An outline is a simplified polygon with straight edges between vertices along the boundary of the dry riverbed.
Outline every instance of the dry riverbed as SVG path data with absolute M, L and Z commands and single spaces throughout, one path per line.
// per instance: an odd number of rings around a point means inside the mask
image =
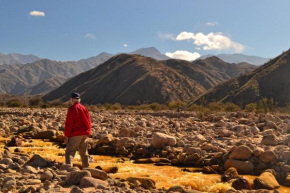
M 2 108 L 0 112 L 0 132 L 3 137 L 0 142 L 2 146 L 0 165 L 0 183 L 2 192 L 136 192 L 195 192 L 199 191 L 208 192 L 273 192 L 273 190 L 281 192 L 290 192 L 286 186 L 290 184 L 290 120 L 289 116 L 258 115 L 240 112 L 236 113 L 227 113 L 210 115 L 203 120 L 198 119 L 194 112 L 146 112 L 124 111 L 115 112 L 103 111 L 90 112 L 92 121 L 92 137 L 90 141 L 91 167 L 82 169 L 79 168 L 79 156 L 75 160 L 76 167 L 71 167 L 63 164 L 64 149 L 57 146 L 63 139 L 63 126 L 66 115 L 66 109 L 14 109 Z M 20 140 L 10 140 L 14 135 L 18 135 Z M 99 156 L 94 155 L 110 155 L 118 158 Z M 198 173 L 193 167 L 201 169 Z M 256 177 L 242 176 L 246 175 L 256 175 Z

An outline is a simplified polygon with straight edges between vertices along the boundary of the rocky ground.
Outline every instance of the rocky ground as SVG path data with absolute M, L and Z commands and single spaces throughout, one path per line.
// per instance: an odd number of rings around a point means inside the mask
M 202 167 L 205 173 L 221 173 L 221 181 L 232 182 L 233 188 L 226 192 L 268 192 L 277 188 L 281 185 L 290 185 L 290 116 L 258 115 L 243 112 L 215 114 L 207 117 L 202 120 L 198 119 L 194 112 L 146 112 L 124 111 L 113 112 L 105 111 L 91 112 L 92 128 L 92 134 L 89 153 L 97 155 L 101 154 L 128 157 L 138 163 L 153 163 L 157 165 L 168 165 L 189 166 L 185 171 L 190 171 L 192 166 Z M 124 180 L 112 179 L 109 173 L 114 171 L 104 171 L 100 169 L 72 167 L 45 159 L 37 154 L 30 156 L 21 152 L 21 148 L 16 148 L 14 153 L 7 148 L 3 148 L 0 158 L 0 184 L 2 192 L 114 192 L 197 192 L 180 186 L 175 186 L 168 190 L 155 188 L 155 183 L 152 179 L 131 177 Z M 66 109 L 14 109 L 2 108 L 0 112 L 0 132 L 2 137 L 10 137 L 17 134 L 20 138 L 13 138 L 5 145 L 10 146 L 21 146 L 21 142 L 32 138 L 59 142 L 63 142 L 63 133 L 66 114 Z M 253 183 L 242 177 L 243 174 L 258 175 Z

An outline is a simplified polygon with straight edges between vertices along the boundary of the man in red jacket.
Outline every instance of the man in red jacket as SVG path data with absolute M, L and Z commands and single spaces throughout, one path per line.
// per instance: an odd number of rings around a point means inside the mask
M 72 162 L 76 152 L 78 149 L 81 159 L 83 168 L 88 167 L 89 167 L 89 155 L 87 149 L 88 144 L 86 139 L 90 136 L 91 132 L 91 123 L 90 116 L 88 111 L 84 106 L 80 104 L 80 94 L 76 93 L 72 93 L 70 99 L 72 106 L 68 108 L 67 115 L 65 125 L 65 130 L 64 132 L 65 136 L 64 143 L 67 144 L 65 152 L 65 160 L 66 164 L 68 164 L 72 165 Z

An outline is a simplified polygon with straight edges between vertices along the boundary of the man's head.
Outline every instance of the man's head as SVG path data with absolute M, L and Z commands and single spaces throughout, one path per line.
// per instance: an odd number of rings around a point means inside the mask
M 79 93 L 75 93 L 75 92 L 71 94 L 70 100 L 72 104 L 74 104 L 78 102 L 80 102 L 81 98 L 80 100 L 80 94 Z

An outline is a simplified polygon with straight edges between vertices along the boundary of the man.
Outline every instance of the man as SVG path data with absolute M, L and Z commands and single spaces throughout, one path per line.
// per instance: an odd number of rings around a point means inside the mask
M 78 93 L 72 93 L 71 96 L 70 101 L 72 105 L 68 110 L 65 125 L 65 133 L 64 131 L 65 136 L 64 143 L 67 144 L 65 152 L 65 160 L 66 164 L 68 164 L 72 165 L 72 162 L 76 152 L 78 149 L 81 159 L 83 168 L 88 167 L 89 167 L 89 155 L 87 149 L 88 144 L 87 143 L 87 137 L 90 136 L 91 132 L 91 123 L 90 116 L 88 111 L 84 106 L 80 104 L 80 94 Z

